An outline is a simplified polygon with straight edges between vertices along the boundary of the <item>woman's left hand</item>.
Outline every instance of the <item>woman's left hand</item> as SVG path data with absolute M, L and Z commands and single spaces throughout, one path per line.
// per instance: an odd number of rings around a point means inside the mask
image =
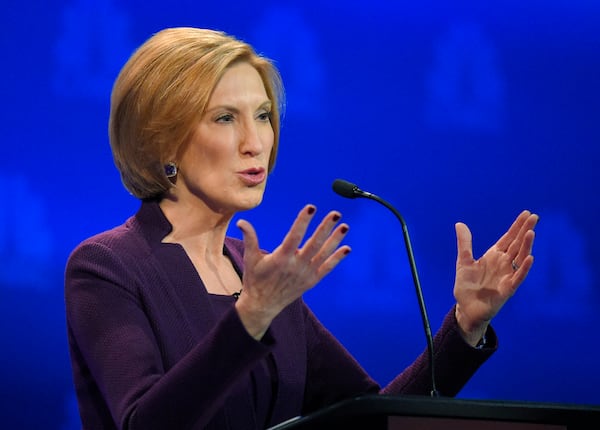
M 535 234 L 533 230 L 539 219 L 538 215 L 524 209 L 519 215 L 506 233 L 476 261 L 473 257 L 471 232 L 465 224 L 459 222 L 455 225 L 458 249 L 454 290 L 454 296 L 457 302 L 455 314 L 463 336 L 468 343 L 475 346 L 485 333 L 492 319 L 523 282 L 532 266 L 534 259 L 531 253 Z

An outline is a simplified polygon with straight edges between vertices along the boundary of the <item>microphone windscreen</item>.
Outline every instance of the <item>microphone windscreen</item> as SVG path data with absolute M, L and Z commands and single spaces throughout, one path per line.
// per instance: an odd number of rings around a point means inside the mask
M 336 179 L 332 185 L 333 190 L 338 194 L 344 197 L 349 198 L 357 198 L 357 192 L 358 188 L 356 185 L 342 179 Z

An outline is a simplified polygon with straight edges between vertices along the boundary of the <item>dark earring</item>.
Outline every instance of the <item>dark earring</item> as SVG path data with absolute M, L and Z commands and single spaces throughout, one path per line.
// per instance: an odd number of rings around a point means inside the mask
M 178 171 L 177 169 L 177 165 L 173 162 L 168 162 L 164 167 L 165 173 L 168 178 L 172 178 L 176 176 Z

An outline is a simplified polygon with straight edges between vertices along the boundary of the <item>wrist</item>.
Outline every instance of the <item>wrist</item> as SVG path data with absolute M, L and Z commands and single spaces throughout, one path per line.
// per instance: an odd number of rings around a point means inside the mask
M 247 306 L 247 300 L 243 300 L 241 296 L 240 299 L 236 301 L 235 306 L 239 317 L 248 334 L 257 340 L 261 340 L 271 323 L 273 318 L 264 313 Z
M 486 342 L 485 335 L 489 326 L 489 321 L 474 322 L 463 314 L 458 304 L 457 303 L 455 311 L 455 316 L 459 330 L 465 342 L 474 347 L 480 348 L 484 346 Z

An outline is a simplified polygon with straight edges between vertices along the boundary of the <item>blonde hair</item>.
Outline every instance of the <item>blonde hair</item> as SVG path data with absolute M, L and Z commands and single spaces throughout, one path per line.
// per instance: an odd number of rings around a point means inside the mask
M 250 45 L 222 32 L 211 30 L 186 27 L 164 29 L 151 37 L 134 52 L 122 69 L 113 86 L 109 124 L 109 138 L 115 164 L 120 173 L 123 184 L 130 193 L 141 199 L 159 198 L 173 185 L 165 174 L 164 165 L 172 160 L 189 137 L 196 122 L 204 113 L 213 90 L 227 68 L 236 62 L 247 62 L 257 70 L 262 79 L 268 98 L 272 101 L 271 123 L 274 133 L 274 143 L 268 166 L 269 174 L 273 169 L 277 154 L 280 132 L 280 119 L 284 106 L 284 90 L 280 74 L 272 61 L 256 53 Z

